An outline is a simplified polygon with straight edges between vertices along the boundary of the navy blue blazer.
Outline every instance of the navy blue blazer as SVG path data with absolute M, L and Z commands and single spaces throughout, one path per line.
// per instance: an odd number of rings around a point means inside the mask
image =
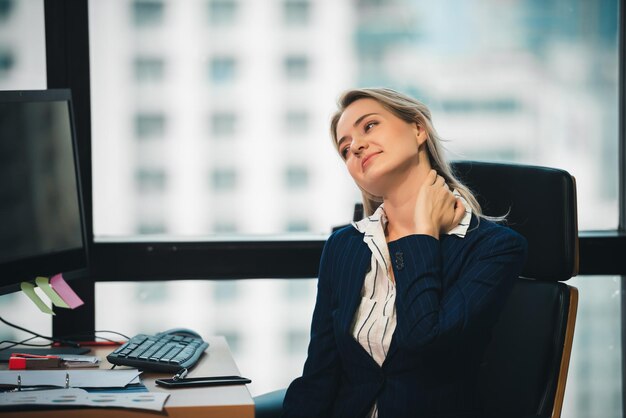
M 311 339 L 302 377 L 293 381 L 286 394 L 283 406 L 283 416 L 289 418 L 302 417 L 364 417 L 377 402 L 379 418 L 481 417 L 481 408 L 477 388 L 478 370 L 493 327 L 525 260 L 526 242 L 523 237 L 510 229 L 473 216 L 465 239 L 454 235 L 442 235 L 439 240 L 427 235 L 410 235 L 388 244 L 396 282 L 396 308 L 397 324 L 386 359 L 380 367 L 353 337 L 350 328 L 360 300 L 364 280 L 372 255 L 360 232 L 350 226 L 335 232 L 326 242 L 320 262 L 317 299 L 312 321 Z

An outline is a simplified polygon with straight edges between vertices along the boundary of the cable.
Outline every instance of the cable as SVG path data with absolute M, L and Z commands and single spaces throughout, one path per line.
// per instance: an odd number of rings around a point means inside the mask
M 115 331 L 107 330 L 98 330 L 93 332 L 95 333 L 89 335 L 85 334 L 73 334 L 64 336 L 63 338 L 75 341 L 89 341 L 97 339 L 108 341 L 114 343 L 121 344 L 121 342 L 94 334 L 101 333 L 110 333 L 114 334 L 119 335 L 125 339 L 129 340 L 129 337 L 121 333 Z
M 35 332 L 11 323 L 0 317 L 0 321 L 4 323 L 9 326 L 17 329 L 31 334 L 37 337 L 42 338 L 47 340 L 64 344 L 77 348 L 81 346 L 78 343 L 60 338 L 50 337 L 44 336 Z
M 130 336 L 129 338 L 128 336 L 118 332 L 109 330 L 98 330 L 100 331 L 95 331 L 95 333 L 112 333 L 123 337 L 128 340 L 130 340 Z M 100 338 L 102 338 L 101 336 Z
M 9 349 L 18 345 L 21 345 L 37 347 L 45 347 L 50 346 L 50 343 L 37 344 L 33 343 L 27 343 L 27 341 L 29 341 L 37 337 L 30 337 L 18 342 L 9 340 L 0 341 L 0 345 L 1 344 L 7 343 L 12 345 L 10 345 L 6 347 L 0 348 L 0 351 L 3 351 Z

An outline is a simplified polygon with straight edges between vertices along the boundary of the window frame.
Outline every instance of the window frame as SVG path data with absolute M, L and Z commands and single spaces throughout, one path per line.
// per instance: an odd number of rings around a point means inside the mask
M 88 243 L 90 254 L 90 277 L 74 283 L 86 303 L 86 308 L 78 312 L 62 312 L 53 319 L 53 335 L 83 334 L 92 335 L 95 328 L 94 281 L 203 279 L 282 278 L 311 278 L 317 276 L 319 260 L 325 240 L 249 240 L 216 242 L 212 241 L 94 242 L 93 219 L 91 145 L 91 113 L 89 55 L 88 0 L 44 0 L 45 14 L 47 76 L 48 88 L 71 88 L 75 105 L 76 128 L 79 141 L 79 155 L 81 159 L 81 177 L 84 188 Z M 619 7 L 619 174 L 619 229 L 612 231 L 585 231 L 580 233 L 580 275 L 626 275 L 626 203 L 624 189 L 626 182 L 625 111 L 626 107 L 624 79 L 625 43 L 624 31 L 625 17 L 624 5 L 626 0 L 620 0 Z M 626 321 L 626 314 L 622 308 L 622 330 Z M 621 362 L 626 371 L 626 361 Z M 626 338 L 622 347 L 626 349 Z M 622 277 L 622 286 L 626 286 Z M 626 295 L 623 299 L 626 307 Z

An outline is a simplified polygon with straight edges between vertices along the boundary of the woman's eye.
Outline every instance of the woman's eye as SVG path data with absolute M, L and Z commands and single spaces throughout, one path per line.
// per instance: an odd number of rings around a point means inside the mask
M 371 122 L 369 122 L 364 125 L 364 131 L 367 132 L 373 128 L 373 127 L 377 125 L 377 123 L 373 121 Z
M 344 147 L 341 151 L 340 153 L 343 159 L 346 159 L 348 154 L 349 148 L 350 147 Z

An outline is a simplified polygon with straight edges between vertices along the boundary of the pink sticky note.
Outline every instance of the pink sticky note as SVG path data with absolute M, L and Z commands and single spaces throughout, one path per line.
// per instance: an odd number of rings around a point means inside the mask
M 55 275 L 50 279 L 50 284 L 53 290 L 68 304 L 71 309 L 74 309 L 84 304 L 84 303 L 80 298 L 71 288 L 63 278 L 62 273 Z

